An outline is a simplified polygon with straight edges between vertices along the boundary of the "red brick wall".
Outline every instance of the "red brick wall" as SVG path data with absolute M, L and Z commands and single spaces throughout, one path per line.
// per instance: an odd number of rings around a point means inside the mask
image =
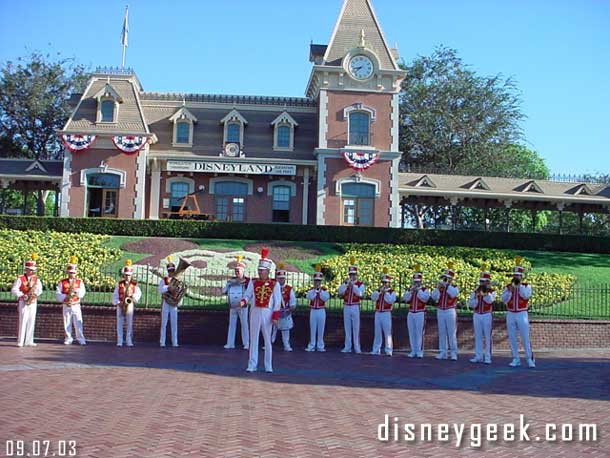
M 542 320 L 531 320 L 531 340 L 534 349 L 568 348 L 610 348 L 610 321 Z M 182 310 L 179 314 L 179 342 L 183 344 L 207 344 L 220 345 L 225 343 L 228 321 L 228 312 Z M 90 340 L 116 341 L 116 309 L 108 307 L 83 306 L 83 312 L 85 337 Z M 42 338 L 63 339 L 62 307 L 57 305 L 38 305 L 35 337 Z M 160 320 L 160 311 L 151 309 L 147 310 L 139 309 L 134 318 L 134 339 L 138 342 L 157 342 L 159 338 Z M 17 332 L 17 310 L 14 304 L 0 304 L 0 337 L 15 337 Z M 329 347 L 340 347 L 344 340 L 343 320 L 341 315 L 329 315 L 326 322 L 325 341 Z M 295 317 L 295 328 L 291 334 L 292 346 L 305 347 L 309 339 L 309 329 L 308 314 L 297 313 Z M 465 318 L 458 321 L 458 342 L 460 350 L 472 351 L 474 342 L 472 320 Z M 395 349 L 408 349 L 408 339 L 405 317 L 393 317 L 393 331 Z M 496 319 L 493 325 L 493 349 L 509 350 L 505 319 Z M 369 315 L 361 315 L 361 343 L 364 351 L 369 351 L 372 345 L 373 335 L 373 317 Z M 438 348 L 438 337 L 435 317 L 428 317 L 425 330 L 425 348 L 430 350 Z
M 80 185 L 80 180 L 81 170 L 91 168 L 98 168 L 103 160 L 107 164 L 108 168 L 120 169 L 126 172 L 126 187 L 119 189 L 118 196 L 118 217 L 132 219 L 134 212 L 134 203 L 136 180 L 136 165 L 137 155 L 128 155 L 121 152 L 116 149 L 94 149 L 96 148 L 80 153 L 74 153 L 72 156 L 71 169 L 71 182 L 69 206 L 69 216 L 74 217 L 81 217 L 85 216 L 86 206 L 85 200 L 86 196 L 85 187 Z
M 335 158 L 326 159 L 325 189 L 326 193 L 324 215 L 326 225 L 343 225 L 342 200 L 336 193 L 336 182 L 340 179 L 353 176 L 355 172 L 346 163 L 343 159 Z M 389 187 L 391 170 L 391 161 L 380 161 L 362 173 L 363 178 L 371 178 L 380 181 L 380 196 L 374 201 L 374 225 L 378 227 L 388 227 L 390 223 L 391 196 Z
M 328 91 L 328 119 L 327 142 L 328 148 L 342 148 L 347 144 L 348 136 L 348 123 L 344 116 L 344 109 L 349 106 L 355 103 L 361 103 L 376 110 L 376 119 L 371 125 L 371 145 L 378 149 L 386 151 L 390 151 L 392 142 L 391 132 L 392 126 L 391 116 L 392 112 L 392 94 L 388 94 L 353 92 L 346 92 Z

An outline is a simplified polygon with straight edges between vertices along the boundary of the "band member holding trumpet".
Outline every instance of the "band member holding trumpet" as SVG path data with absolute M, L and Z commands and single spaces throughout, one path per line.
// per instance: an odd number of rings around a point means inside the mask
M 345 340 L 345 345 L 341 352 L 348 353 L 352 351 L 352 342 L 355 353 L 359 354 L 361 351 L 359 336 L 360 322 L 360 302 L 365 292 L 365 287 L 364 283 L 358 280 L 358 268 L 355 264 L 355 257 L 350 257 L 350 265 L 348 269 L 348 278 L 338 287 L 338 295 L 343 298 L 344 303 L 343 314 L 344 318 Z
M 86 341 L 83 332 L 83 320 L 81 308 L 81 300 L 86 294 L 85 284 L 82 280 L 77 278 L 77 258 L 72 256 L 66 270 L 68 277 L 60 281 L 57 286 L 56 293 L 57 300 L 63 304 L 63 317 L 65 336 L 64 344 L 69 345 L 73 343 L 72 330 L 72 323 L 74 326 L 78 342 L 82 345 L 86 345 Z
M 522 282 L 525 269 L 522 265 L 524 257 L 516 257 L 513 269 L 513 278 L 510 284 L 506 286 L 502 294 L 501 299 L 507 306 L 507 328 L 513 360 L 509 365 L 512 367 L 517 367 L 521 365 L 518 345 L 518 334 L 520 335 L 523 347 L 526 354 L 528 367 L 535 368 L 535 361 L 530 341 L 528 312 L 529 302 L 532 292 L 531 286 Z
M 317 346 L 317 351 L 321 352 L 325 352 L 324 334 L 326 317 L 325 303 L 330 299 L 330 294 L 326 287 L 322 286 L 323 276 L 320 265 L 316 265 L 316 270 L 313 279 L 314 283 L 313 288 L 308 291 L 306 296 L 309 301 L 310 311 L 310 340 L 308 345 L 305 350 L 312 353 Z
M 392 328 L 392 309 L 393 305 L 396 301 L 396 292 L 390 287 L 392 278 L 388 273 L 388 269 L 384 268 L 383 274 L 381 278 L 382 284 L 377 290 L 372 293 L 371 298 L 375 304 L 374 339 L 371 355 L 380 355 L 382 342 L 382 332 L 385 337 L 385 354 L 391 357 L 393 351 Z
M 296 308 L 296 298 L 293 287 L 287 284 L 287 272 L 283 263 L 280 263 L 276 272 L 276 281 L 280 284 L 281 296 L 280 314 L 279 317 L 278 324 L 273 326 L 272 331 L 272 341 L 274 344 L 278 330 L 282 332 L 283 351 L 291 352 L 293 350 L 290 344 L 290 330 L 295 325 L 292 317 L 292 313 Z
M 248 305 L 244 303 L 245 293 L 251 279 L 244 275 L 246 265 L 243 261 L 243 256 L 238 256 L 236 260 L 233 264 L 234 272 L 234 277 L 227 281 L 223 289 L 223 294 L 227 296 L 230 314 L 227 338 L 227 342 L 224 347 L 226 349 L 235 349 L 235 342 L 237 323 L 239 318 L 241 329 L 241 339 L 244 349 L 249 350 Z
M 456 304 L 459 291 L 452 283 L 455 276 L 454 263 L 449 261 L 447 268 L 440 278 L 436 287 L 432 292 L 431 296 L 437 307 L 437 321 L 439 341 L 439 353 L 435 358 L 441 360 L 447 359 L 448 355 L 447 348 L 447 342 L 449 346 L 451 360 L 456 361 L 458 358 L 457 337 L 456 332 L 457 323 Z
M 248 373 L 258 371 L 258 351 L 260 335 L 262 332 L 265 346 L 264 355 L 265 371 L 269 373 L 273 372 L 272 361 L 272 346 L 271 337 L 272 325 L 277 325 L 279 320 L 281 300 L 281 293 L 280 284 L 268 276 L 273 263 L 267 256 L 269 251 L 266 247 L 261 250 L 261 258 L 258 265 L 258 278 L 251 281 L 247 287 L 244 304 L 253 304 L 250 316 L 250 338 L 249 359 L 247 369 Z
M 469 306 L 473 309 L 473 320 L 475 343 L 475 355 L 469 362 L 476 363 L 484 362 L 486 364 L 491 364 L 491 358 L 492 340 L 491 340 L 493 316 L 493 304 L 496 297 L 496 293 L 490 284 L 491 277 L 488 264 L 483 264 L 477 289 L 470 294 Z
M 415 264 L 412 276 L 412 286 L 403 294 L 403 301 L 409 304 L 409 312 L 407 318 L 407 325 L 411 350 L 408 356 L 411 358 L 423 358 L 424 354 L 424 343 L 423 338 L 425 326 L 425 307 L 430 298 L 430 292 L 422 285 L 423 277 L 420 264 Z
M 127 325 L 127 331 L 126 340 L 129 347 L 133 346 L 133 317 L 135 304 L 141 299 L 141 290 L 137 284 L 137 281 L 132 278 L 134 269 L 131 260 L 127 260 L 125 265 L 122 269 L 123 280 L 119 281 L 113 293 L 112 303 L 117 307 L 117 346 L 122 347 L 123 345 L 124 322 L 126 317 Z
M 24 274 L 18 277 L 12 286 L 11 293 L 17 297 L 18 303 L 19 321 L 17 343 L 17 347 L 30 346 L 37 346 L 34 342 L 34 335 L 37 307 L 37 299 L 42 293 L 42 283 L 34 274 L 37 268 L 36 263 L 38 255 L 33 253 L 30 260 L 24 262 Z

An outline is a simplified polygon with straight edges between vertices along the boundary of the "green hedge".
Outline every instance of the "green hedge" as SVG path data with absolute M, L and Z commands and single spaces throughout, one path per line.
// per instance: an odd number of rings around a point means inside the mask
M 250 224 L 171 220 L 130 220 L 112 219 L 0 216 L 0 228 L 23 230 L 50 230 L 62 232 L 83 232 L 113 235 L 196 238 L 206 238 L 335 242 L 376 243 L 453 246 L 525 250 L 560 251 L 588 253 L 610 253 L 610 237 L 577 236 L 552 234 L 461 231 L 403 229 L 360 227 L 269 224 Z

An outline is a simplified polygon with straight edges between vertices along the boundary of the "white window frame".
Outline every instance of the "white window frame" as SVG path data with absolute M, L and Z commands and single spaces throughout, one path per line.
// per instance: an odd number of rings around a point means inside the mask
M 380 198 L 381 194 L 381 181 L 376 179 L 360 177 L 356 176 L 351 176 L 353 177 L 348 177 L 337 180 L 336 183 L 335 192 L 338 197 L 342 197 L 342 185 L 348 183 L 356 183 L 374 185 L 375 187 L 375 199 Z
M 119 105 L 114 98 L 107 96 L 99 99 L 98 103 L 97 118 L 97 123 L 104 124 L 117 124 Z M 113 110 L 113 116 L 111 121 L 104 121 L 102 115 L 102 104 L 107 101 L 111 101 L 114 107 Z
M 120 179 L 119 185 L 121 190 L 126 187 L 126 181 L 127 175 L 126 171 L 120 169 L 116 169 L 104 167 L 95 167 L 81 170 L 80 175 L 80 185 L 88 188 L 87 179 L 89 174 L 110 174 L 119 175 Z
M 240 133 L 239 144 L 242 148 L 244 145 L 244 133 L 245 127 L 248 123 L 246 119 L 235 109 L 234 109 L 225 116 L 225 117 L 221 119 L 220 123 L 223 124 L 223 146 L 228 143 L 227 137 L 228 131 L 228 125 L 234 123 L 239 124 L 240 128 Z
M 108 81 L 93 97 L 97 100 L 97 106 L 96 123 L 104 124 L 108 125 L 111 124 L 115 124 L 118 122 L 119 108 L 119 104 L 124 102 L 122 98 Z M 113 117 L 112 121 L 102 121 L 102 102 L 111 100 L 114 104 Z
M 183 182 L 188 183 L 189 187 L 189 194 L 192 194 L 195 190 L 195 180 L 191 178 L 182 176 L 177 176 L 175 177 L 170 177 L 165 180 L 165 193 L 171 196 L 171 187 L 172 183 L 179 182 Z
M 284 186 L 290 188 L 290 196 L 295 198 L 297 194 L 296 189 L 297 188 L 296 183 L 292 181 L 282 180 L 276 180 L 268 183 L 267 196 L 273 197 L 273 188 L 279 186 Z
M 294 151 L 295 135 L 295 128 L 299 125 L 294 119 L 288 112 L 284 111 L 284 112 L 274 119 L 271 124 L 274 128 L 274 132 L 273 147 L 274 151 Z M 282 147 L 278 145 L 278 132 L 280 127 L 290 127 L 290 141 L 288 147 Z
M 194 124 L 198 121 L 196 117 L 183 105 L 176 113 L 168 119 L 173 123 L 173 127 L 172 146 L 180 148 L 189 148 L 193 146 Z M 179 122 L 187 122 L 189 125 L 189 138 L 188 143 L 177 143 L 177 128 Z
M 224 177 L 218 177 L 210 178 L 209 183 L 209 195 L 215 195 L 215 187 L 217 183 L 224 182 L 238 182 L 247 184 L 248 188 L 247 195 L 249 196 L 253 195 L 253 180 L 239 177 L 229 176 Z

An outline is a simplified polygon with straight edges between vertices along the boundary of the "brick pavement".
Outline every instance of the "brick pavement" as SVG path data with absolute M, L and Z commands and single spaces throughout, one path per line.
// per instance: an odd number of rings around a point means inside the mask
M 342 354 L 335 350 L 324 353 L 274 351 L 274 374 L 246 374 L 247 351 L 229 351 L 213 346 L 190 346 L 161 349 L 150 344 L 125 349 L 102 343 L 68 347 L 52 342 L 39 343 L 38 348 L 16 348 L 12 339 L 0 342 L 0 411 L 0 456 L 6 452 L 5 440 L 51 440 L 51 452 L 59 440 L 77 440 L 78 456 L 105 457 L 192 456 L 196 457 L 279 456 L 303 457 L 452 456 L 486 456 L 582 456 L 595 457 L 610 456 L 610 439 L 606 438 L 610 425 L 610 350 L 538 353 L 536 369 L 508 368 L 508 354 L 497 354 L 491 366 L 469 364 L 469 354 L 461 354 L 459 362 L 437 361 L 430 354 L 422 360 L 411 360 L 402 352 L 391 358 L 365 355 Z M 522 413 L 530 425 L 529 436 L 543 435 L 545 423 L 598 423 L 598 442 L 495 442 L 472 448 L 469 436 L 458 450 L 452 434 L 449 442 L 377 442 L 377 428 L 386 413 L 401 423 L 467 423 L 518 423 Z

